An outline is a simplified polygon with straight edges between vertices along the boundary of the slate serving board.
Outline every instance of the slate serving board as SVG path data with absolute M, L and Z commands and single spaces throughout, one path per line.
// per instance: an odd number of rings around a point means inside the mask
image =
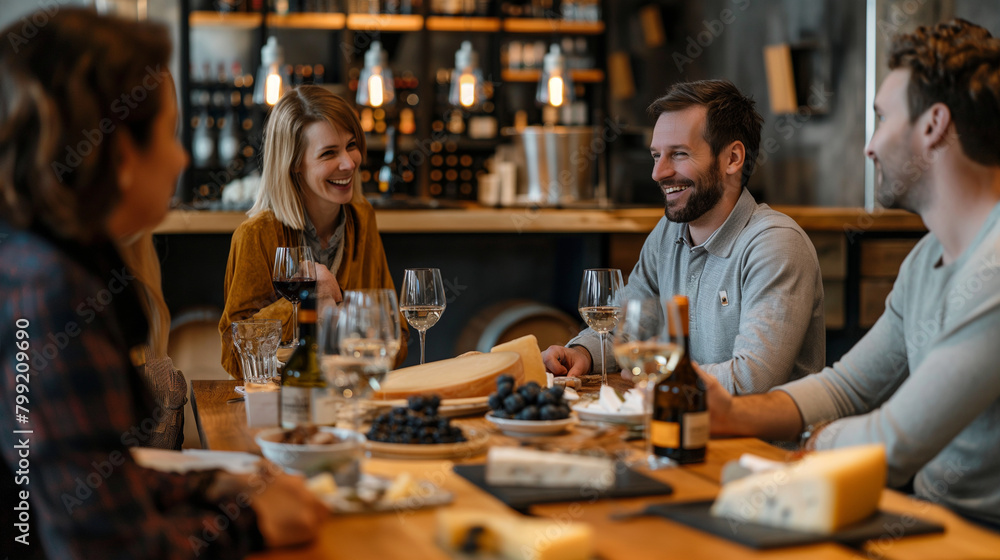
M 629 469 L 617 472 L 615 486 L 605 490 L 598 490 L 591 487 L 548 488 L 540 487 L 490 486 L 485 481 L 485 465 L 455 465 L 454 471 L 488 493 L 499 499 L 514 509 L 523 511 L 535 504 L 580 501 L 591 501 L 595 499 L 621 498 L 672 494 L 673 490 L 668 484 L 658 481 Z
M 756 549 L 765 549 L 796 546 L 826 542 L 835 542 L 850 546 L 885 536 L 892 539 L 915 535 L 945 532 L 942 525 L 910 516 L 881 511 L 862 521 L 831 534 L 820 534 L 788 530 L 712 516 L 709 511 L 713 501 L 652 505 L 647 507 L 646 514 L 660 516 L 734 542 Z

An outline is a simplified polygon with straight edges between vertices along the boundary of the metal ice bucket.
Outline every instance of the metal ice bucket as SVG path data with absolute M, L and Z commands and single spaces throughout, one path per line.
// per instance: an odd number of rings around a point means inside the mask
M 556 206 L 595 198 L 597 160 L 602 154 L 595 152 L 593 144 L 594 132 L 593 127 L 567 126 L 544 127 L 531 125 L 520 132 L 507 133 L 513 138 L 514 156 L 518 168 L 517 203 L 544 206 Z

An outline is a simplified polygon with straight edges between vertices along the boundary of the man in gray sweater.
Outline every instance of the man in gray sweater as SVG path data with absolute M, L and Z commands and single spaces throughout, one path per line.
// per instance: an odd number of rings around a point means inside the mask
M 897 37 L 890 52 L 889 72 L 877 96 L 874 107 L 880 123 L 865 152 L 877 164 L 881 204 L 920 213 L 930 232 L 905 259 L 882 316 L 869 333 L 834 366 L 761 395 L 732 397 L 710 375 L 702 375 L 709 388 L 712 433 L 792 440 L 808 432 L 806 448 L 824 449 L 871 443 L 886 445 L 890 486 L 903 487 L 912 481 L 915 495 L 945 505 L 975 520 L 1000 529 L 1000 226 L 1000 42 L 985 29 L 958 19 Z
M 759 150 L 762 121 L 752 102 L 731 83 L 719 79 L 675 84 L 649 107 L 656 120 L 650 146 L 653 163 L 652 177 L 665 199 L 665 215 L 647 238 L 624 291 L 623 299 L 686 295 L 690 301 L 690 355 L 730 391 L 737 394 L 762 392 L 822 368 L 825 363 L 825 333 L 822 278 L 815 250 L 805 233 L 791 218 L 755 202 L 746 187 Z M 599 337 L 589 328 L 564 346 L 551 346 L 542 355 L 549 372 L 574 376 L 601 370 Z M 610 342 L 606 340 L 605 363 L 608 373 L 617 370 Z

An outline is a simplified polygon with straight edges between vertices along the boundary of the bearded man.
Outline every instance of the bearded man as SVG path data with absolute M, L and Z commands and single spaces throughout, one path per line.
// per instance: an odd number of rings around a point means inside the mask
M 708 80 L 675 84 L 648 108 L 655 121 L 650 147 L 653 163 L 652 178 L 665 198 L 665 215 L 647 238 L 624 291 L 624 298 L 687 296 L 690 301 L 690 356 L 732 394 L 759 393 L 822 368 L 825 363 L 825 330 L 822 280 L 815 249 L 806 234 L 791 218 L 756 202 L 746 188 L 758 153 L 763 120 L 750 100 L 728 81 Z M 565 346 L 550 346 L 542 355 L 549 372 L 577 376 L 602 370 L 592 357 L 601 355 L 598 335 L 588 328 Z M 617 367 L 609 344 L 604 353 L 608 371 Z

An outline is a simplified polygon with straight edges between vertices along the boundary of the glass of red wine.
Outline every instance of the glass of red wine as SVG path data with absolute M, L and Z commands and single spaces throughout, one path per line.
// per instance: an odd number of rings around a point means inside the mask
M 316 291 L 316 271 L 312 253 L 307 246 L 296 246 L 294 247 L 280 247 L 276 249 L 272 281 L 273 286 L 277 294 L 291 302 L 293 306 L 292 322 L 293 328 L 293 336 L 289 344 L 281 346 L 285 348 L 297 346 L 299 337 L 298 308 L 301 298 L 301 291 L 305 289 Z

